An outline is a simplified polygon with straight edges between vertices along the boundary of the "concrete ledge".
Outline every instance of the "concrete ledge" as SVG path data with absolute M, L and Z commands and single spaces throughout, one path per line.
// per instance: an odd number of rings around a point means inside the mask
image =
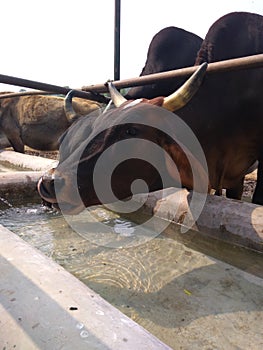
M 136 323 L 123 314 L 78 280 L 59 265 L 30 246 L 14 234 L 0 225 L 0 266 L 1 270 L 0 289 L 0 317 L 1 331 L 0 335 L 1 349 L 25 349 L 29 350 L 38 349 L 100 349 L 107 350 L 111 349 L 144 350 L 171 349 Z
M 43 173 L 44 172 L 53 167 L 56 167 L 58 161 L 50 159 L 37 156 L 28 155 L 19 153 L 14 151 L 8 151 L 2 150 L 0 153 L 0 162 L 7 166 L 16 167 L 23 171 L 11 171 L 0 173 L 0 197 L 4 197 L 7 199 L 14 199 L 24 200 L 34 196 L 38 196 L 36 189 L 37 182 Z
M 223 197 L 208 195 L 202 211 L 200 215 L 195 222 L 192 229 L 196 230 L 211 237 L 259 251 L 263 252 L 263 206 L 255 205 L 250 203 L 234 200 L 227 199 Z M 138 195 L 134 196 L 135 200 L 143 204 L 142 210 L 148 214 L 154 215 L 158 210 L 158 216 L 162 218 L 176 223 L 182 225 L 183 229 L 191 227 L 191 220 L 192 214 L 189 205 L 192 195 L 186 190 L 180 190 L 173 188 L 152 193 L 148 195 Z
M 50 159 L 37 156 L 28 155 L 20 153 L 13 151 L 0 151 L 0 162 L 7 163 L 11 164 L 11 165 L 19 167 L 23 169 L 29 169 L 35 171 L 45 171 L 53 167 L 56 167 L 58 161 Z
M 42 171 L 36 172 L 38 171 L 20 171 L 18 172 L 10 172 L 0 173 L 0 197 L 4 197 L 9 200 L 14 199 L 19 199 L 22 201 L 28 198 L 33 198 L 34 196 L 38 196 L 36 185 L 39 179 L 43 173 Z

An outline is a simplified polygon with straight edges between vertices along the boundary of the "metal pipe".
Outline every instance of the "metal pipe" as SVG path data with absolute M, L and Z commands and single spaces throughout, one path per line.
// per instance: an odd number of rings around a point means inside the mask
M 120 78 L 120 25 L 121 5 L 121 0 L 115 0 L 115 14 L 114 33 L 114 80 L 119 80 Z
M 152 84 L 161 81 L 175 78 L 180 77 L 185 77 L 189 76 L 194 73 L 197 68 L 196 66 L 191 67 L 183 68 L 166 72 L 158 73 L 153 74 L 139 77 L 115 81 L 113 82 L 115 87 L 119 89 L 124 88 Z M 208 64 L 207 72 L 208 74 L 224 72 L 244 69 L 257 68 L 263 67 L 263 54 L 254 55 L 245 57 L 216 62 Z M 103 93 L 108 92 L 108 89 L 106 83 L 104 84 L 100 84 L 82 87 L 82 91 L 95 91 L 98 93 Z
M 192 67 L 183 68 L 176 70 L 153 74 L 140 77 L 116 81 L 113 83 L 117 89 L 136 86 L 151 84 L 159 81 L 176 78 L 177 77 L 186 77 L 191 75 L 197 69 L 196 65 Z M 208 64 L 207 73 L 209 74 L 237 70 L 263 67 L 263 54 L 260 54 L 251 56 L 228 60 Z M 72 89 L 44 83 L 19 78 L 0 74 L 0 83 L 20 86 L 35 89 L 46 91 L 50 93 L 56 93 L 65 95 Z M 74 90 L 74 96 L 93 100 L 104 103 L 110 102 L 108 98 L 98 94 L 108 92 L 107 83 L 94 85 L 85 86 L 80 90 Z
M 84 92 L 86 91 L 72 89 L 50 84 L 24 79 L 10 76 L 6 75 L 0 74 L 0 83 L 8 84 L 13 85 L 29 88 L 41 90 L 46 91 L 52 93 L 54 93 L 66 95 L 69 91 L 74 90 L 74 96 L 77 97 L 94 100 L 99 102 L 106 103 L 108 102 L 108 99 L 101 95 L 94 94 L 93 92 Z

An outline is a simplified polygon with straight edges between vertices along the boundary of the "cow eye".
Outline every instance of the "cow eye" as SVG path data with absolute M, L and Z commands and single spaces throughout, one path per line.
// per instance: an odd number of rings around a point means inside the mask
M 129 127 L 126 131 L 126 134 L 130 136 L 135 136 L 137 134 L 137 130 L 133 127 Z

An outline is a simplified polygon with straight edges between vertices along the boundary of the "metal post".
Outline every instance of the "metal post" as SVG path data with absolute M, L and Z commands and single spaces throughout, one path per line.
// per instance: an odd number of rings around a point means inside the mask
M 114 80 L 119 80 L 120 78 L 120 22 L 121 0 L 115 0 L 115 14 L 114 33 Z

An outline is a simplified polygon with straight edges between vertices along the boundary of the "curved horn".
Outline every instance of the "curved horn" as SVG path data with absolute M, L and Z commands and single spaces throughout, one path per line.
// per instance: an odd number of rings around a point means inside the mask
M 113 84 L 112 82 L 108 82 L 108 87 L 111 97 L 112 100 L 115 106 L 116 107 L 120 107 L 123 103 L 127 101 L 127 99 L 120 94 L 120 93 Z
M 76 118 L 76 114 L 77 115 L 73 108 L 72 103 L 72 99 L 74 95 L 74 91 L 72 90 L 70 91 L 69 91 L 65 98 L 64 103 L 64 111 L 66 115 L 68 121 L 70 122 Z
M 173 112 L 185 106 L 191 99 L 197 91 L 201 84 L 207 69 L 207 64 L 206 62 L 201 65 L 187 81 L 177 90 L 172 94 L 167 97 L 165 97 L 163 103 L 162 107 Z

